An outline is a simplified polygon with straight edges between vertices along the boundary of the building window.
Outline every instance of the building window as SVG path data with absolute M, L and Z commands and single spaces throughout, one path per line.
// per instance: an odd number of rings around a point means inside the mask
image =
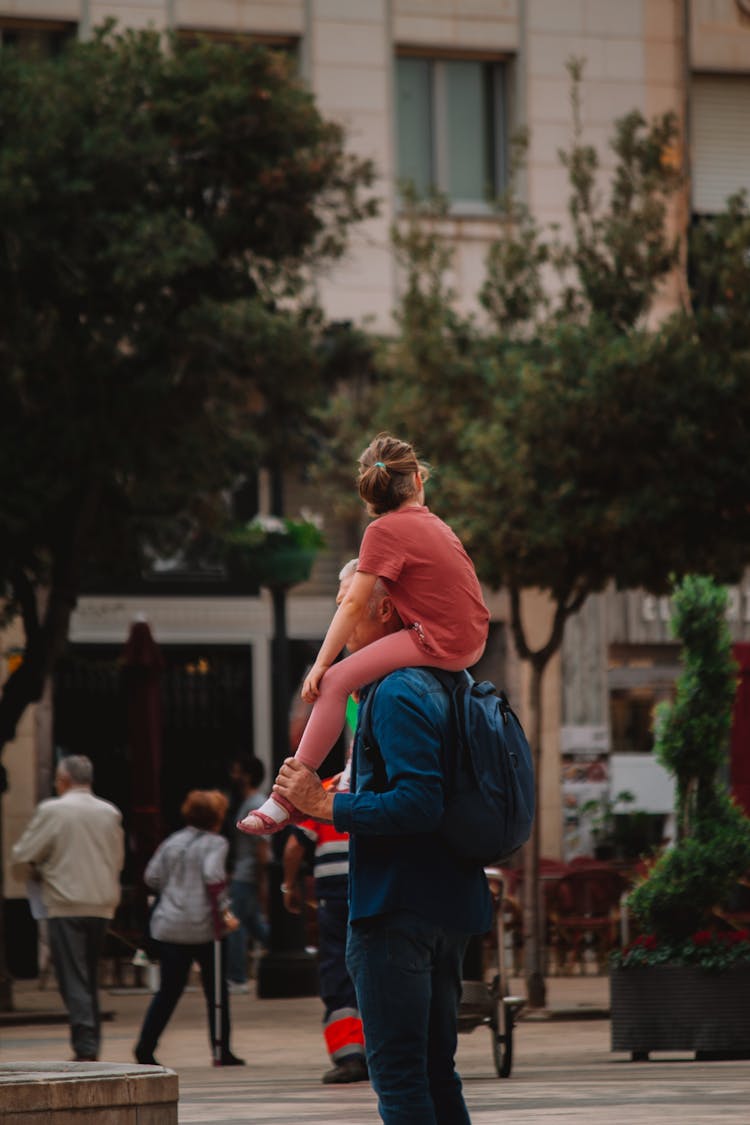
M 291 60 L 295 68 L 299 63 L 300 41 L 297 37 L 279 34 L 247 33 L 200 28 L 182 27 L 177 30 L 177 36 L 181 42 L 196 46 L 202 41 L 227 44 L 237 47 L 244 48 L 259 46 L 278 52 Z
M 747 125 L 750 114 L 750 78 L 746 75 L 693 75 L 690 86 L 690 132 L 692 208 L 697 215 L 713 215 L 724 210 L 727 198 L 741 189 L 750 190 L 750 130 Z
M 675 682 L 681 671 L 679 646 L 673 643 L 632 645 L 618 644 L 610 645 L 608 679 L 610 710 L 611 752 L 616 755 L 629 754 L 650 755 L 654 744 L 654 723 L 658 704 L 664 701 L 671 702 L 674 698 Z
M 473 59 L 437 59 L 402 55 L 396 59 L 397 86 L 398 175 L 401 180 L 410 182 L 421 197 L 435 190 L 447 196 L 454 208 L 480 209 L 503 191 L 506 178 L 506 66 L 503 62 Z
M 34 21 L 8 18 L 0 20 L 0 47 L 16 49 L 26 55 L 47 58 L 57 55 L 67 41 L 76 35 L 76 24 L 66 21 Z

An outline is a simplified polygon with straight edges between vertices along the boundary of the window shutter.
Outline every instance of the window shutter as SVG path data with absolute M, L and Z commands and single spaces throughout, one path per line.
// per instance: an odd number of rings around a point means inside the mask
M 723 210 L 727 197 L 742 188 L 750 190 L 750 77 L 732 77 L 698 76 L 692 80 L 692 203 L 694 213 L 712 214 Z

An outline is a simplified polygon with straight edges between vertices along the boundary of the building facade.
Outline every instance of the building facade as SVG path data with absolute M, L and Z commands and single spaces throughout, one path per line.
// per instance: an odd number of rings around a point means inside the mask
M 410 178 L 419 187 L 438 186 L 451 203 L 444 230 L 456 249 L 454 284 L 465 307 L 475 306 L 486 252 L 498 222 L 486 199 L 507 183 L 510 137 L 520 126 L 529 128 L 528 158 L 520 190 L 539 223 L 566 223 L 567 182 L 556 153 L 572 136 L 567 62 L 572 56 L 586 60 L 581 91 L 585 139 L 598 147 L 606 174 L 613 121 L 636 107 L 648 117 L 672 109 L 681 123 L 688 183 L 675 211 L 675 223 L 717 210 L 731 191 L 750 186 L 750 8 L 748 0 L 110 0 L 0 0 L 0 48 L 55 50 L 67 35 L 86 36 L 108 17 L 127 27 L 152 27 L 185 35 L 244 36 L 293 53 L 322 113 L 345 124 L 350 149 L 376 162 L 381 213 L 353 232 L 347 256 L 316 283 L 328 316 L 388 331 L 400 287 L 389 235 L 399 215 L 399 181 Z M 99 691 L 102 717 L 109 712 L 100 666 L 113 663 L 137 614 L 145 614 L 161 647 L 173 656 L 175 762 L 194 714 L 206 715 L 201 694 L 219 666 L 225 695 L 234 690 L 247 701 L 229 725 L 208 724 L 194 754 L 213 753 L 216 737 L 243 741 L 271 764 L 272 614 L 269 597 L 101 596 L 82 598 L 72 621 L 72 648 L 83 664 L 24 720 L 6 758 L 12 784 L 3 807 L 6 895 L 23 896 L 7 867 L 7 854 L 39 797 L 48 795 L 53 751 L 88 746 L 73 701 Z M 665 632 L 664 605 L 636 592 L 595 597 L 570 624 L 561 658 L 553 661 L 546 678 L 541 852 L 552 857 L 586 848 L 577 811 L 582 799 L 606 788 L 638 788 L 638 800 L 656 814 L 669 808 L 670 789 L 653 765 L 647 726 L 653 702 L 671 691 L 677 658 Z M 312 579 L 290 598 L 288 627 L 299 661 L 324 632 L 332 612 L 336 571 L 349 555 L 343 542 L 318 565 Z M 523 706 L 527 675 L 511 653 L 505 598 L 490 594 L 494 629 L 485 669 Z M 528 593 L 525 600 L 530 633 L 544 633 L 548 610 L 543 597 Z M 735 627 L 737 640 L 747 640 L 750 618 L 743 589 Z M 22 639 L 13 632 L 3 636 L 2 678 Z M 675 301 L 677 281 L 661 297 L 665 310 Z M 310 498 L 294 494 L 289 499 L 289 512 Z

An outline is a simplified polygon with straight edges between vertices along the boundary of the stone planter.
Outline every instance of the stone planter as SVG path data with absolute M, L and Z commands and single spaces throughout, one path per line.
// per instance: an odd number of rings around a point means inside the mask
M 610 977 L 611 1023 L 611 1050 L 630 1052 L 634 1061 L 646 1059 L 651 1051 L 693 1051 L 699 1059 L 750 1057 L 750 964 L 742 964 L 720 972 L 711 972 L 695 966 L 669 965 L 638 968 L 613 968 Z
M 21 1062 L 0 1064 L 0 1114 L 4 1125 L 79 1125 L 83 1122 L 129 1125 L 178 1125 L 178 1075 L 162 1066 L 139 1066 L 135 1064 L 58 1062 Z

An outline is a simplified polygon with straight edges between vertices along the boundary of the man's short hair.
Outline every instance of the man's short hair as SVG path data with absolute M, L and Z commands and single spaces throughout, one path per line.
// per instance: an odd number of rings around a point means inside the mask
M 91 786 L 93 782 L 93 764 L 87 756 L 81 755 L 69 755 L 62 758 L 58 764 L 57 770 L 65 773 L 74 785 L 86 785 Z
M 388 592 L 380 577 L 377 577 L 372 592 L 368 607 L 371 613 L 374 613 L 377 602 L 387 595 L 388 597 Z M 341 582 L 353 576 L 357 570 L 359 559 L 356 557 L 347 562 L 341 569 L 338 577 Z
M 357 569 L 359 559 L 356 557 L 349 560 L 341 569 L 338 576 L 340 582 L 345 580 L 345 579 L 353 576 Z

